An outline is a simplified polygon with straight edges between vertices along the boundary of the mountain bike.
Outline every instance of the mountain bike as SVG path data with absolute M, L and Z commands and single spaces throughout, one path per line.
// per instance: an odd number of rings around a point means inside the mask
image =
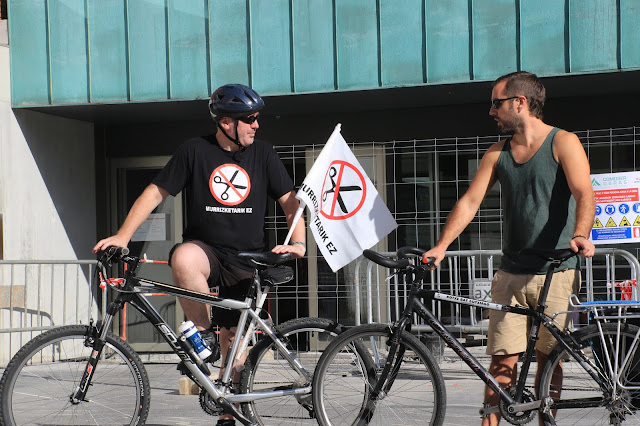
M 342 326 L 334 321 L 315 318 L 297 318 L 275 327 L 263 308 L 269 289 L 294 278 L 292 268 L 281 264 L 293 258 L 292 254 L 257 253 L 241 252 L 237 256 L 255 263 L 254 281 L 244 301 L 220 298 L 214 295 L 196 292 L 136 276 L 139 258 L 128 254 L 128 249 L 111 247 L 101 256 L 96 269 L 101 281 L 118 292 L 114 301 L 110 303 L 103 320 L 95 324 L 65 326 L 49 330 L 34 338 L 18 351 L 8 365 L 0 382 L 1 425 L 50 424 L 144 424 L 150 408 L 149 378 L 140 357 L 127 343 L 110 332 L 112 321 L 128 302 L 151 323 L 181 360 L 177 367 L 200 387 L 199 401 L 202 409 L 210 415 L 231 414 L 244 425 L 269 424 L 315 424 L 311 395 L 311 382 L 315 365 L 326 342 L 342 331 Z M 223 308 L 241 311 L 236 337 L 228 352 L 223 377 L 211 379 L 209 365 L 200 358 L 186 339 L 172 329 L 145 297 L 147 292 L 169 294 Z M 256 329 L 261 331 L 261 337 L 249 351 L 238 389 L 234 389 L 231 376 L 234 359 L 239 358 Z M 127 265 L 123 278 L 111 278 L 108 272 L 115 263 Z
M 526 424 L 538 414 L 545 425 L 566 424 L 620 424 L 626 421 L 636 425 L 640 422 L 640 355 L 638 348 L 640 329 L 631 324 L 624 312 L 639 307 L 638 302 L 597 302 L 593 304 L 580 304 L 574 295 L 569 306 L 589 315 L 592 323 L 575 330 L 565 329 L 554 320 L 558 314 L 544 314 L 545 303 L 554 270 L 565 260 L 576 254 L 570 250 L 526 250 L 521 253 L 539 256 L 551 262 L 541 292 L 538 306 L 534 309 L 475 300 L 422 288 L 423 279 L 433 265 L 414 264 L 409 254 L 422 255 L 426 250 L 410 247 L 398 249 L 398 259 L 393 259 L 368 250 L 363 253 L 365 257 L 408 278 L 410 293 L 401 317 L 394 324 L 366 324 L 349 329 L 339 336 L 326 348 L 317 365 L 313 383 L 313 404 L 320 425 L 404 425 L 421 424 L 442 425 L 445 417 L 446 397 L 443 376 L 435 359 L 422 342 L 409 331 L 413 315 L 418 315 L 501 399 L 497 407 L 482 407 L 480 415 L 499 411 L 504 419 L 512 424 Z M 531 328 L 517 383 L 505 390 L 434 315 L 427 307 L 434 300 L 509 312 L 530 317 Z M 538 389 L 531 389 L 531 380 L 527 381 L 540 326 L 545 326 L 558 341 L 542 370 Z M 563 370 L 563 379 L 559 376 L 557 366 Z

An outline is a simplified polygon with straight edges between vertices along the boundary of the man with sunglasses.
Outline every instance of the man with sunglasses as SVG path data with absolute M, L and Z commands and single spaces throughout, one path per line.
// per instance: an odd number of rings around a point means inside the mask
M 97 243 L 93 251 L 105 250 L 109 246 L 127 246 L 133 234 L 149 215 L 169 194 L 175 195 L 186 189 L 186 228 L 183 234 L 183 242 L 173 247 L 169 255 L 174 284 L 182 288 L 200 292 L 208 292 L 210 287 L 219 286 L 219 296 L 243 300 L 252 282 L 253 266 L 233 256 L 239 251 L 264 251 L 264 227 L 268 195 L 277 200 L 284 211 L 289 227 L 299 204 L 295 196 L 293 183 L 272 145 L 254 138 L 259 127 L 259 114 L 265 103 L 253 89 L 240 84 L 227 84 L 217 89 L 212 95 L 209 102 L 210 113 L 217 127 L 216 134 L 191 139 L 180 145 L 169 162 L 135 202 L 118 233 Z M 218 308 L 210 313 L 208 305 L 180 298 L 186 317 L 192 321 L 212 347 L 210 362 L 216 361 L 221 351 L 224 358 L 234 336 L 240 312 Z M 275 253 L 292 253 L 299 259 L 306 252 L 304 220 L 300 220 L 295 227 L 289 245 L 277 245 L 271 250 Z M 220 351 L 217 351 L 212 321 L 220 327 Z M 236 422 L 229 415 L 220 417 L 218 425 L 232 425 Z M 239 379 L 240 370 L 234 374 L 234 382 Z
M 550 126 L 542 121 L 542 111 L 545 100 L 545 88 L 536 75 L 526 72 L 516 72 L 499 77 L 493 84 L 490 112 L 502 134 L 512 135 L 492 145 L 484 155 L 468 190 L 455 205 L 447 220 L 438 242 L 424 257 L 435 257 L 437 266 L 445 256 L 445 251 L 473 219 L 485 196 L 498 180 L 501 184 L 503 216 L 503 255 L 499 271 L 494 276 L 491 289 L 493 301 L 501 304 L 520 305 L 535 308 L 548 264 L 536 256 L 524 256 L 519 254 L 523 248 L 556 249 L 569 248 L 583 257 L 592 257 L 596 248 L 588 239 L 594 221 L 595 201 L 590 176 L 590 166 L 583 147 L 575 134 Z M 527 317 L 498 311 L 490 311 L 490 320 L 487 353 L 492 356 L 489 371 L 504 388 L 515 385 L 517 360 L 527 345 Z M 569 296 L 580 289 L 580 260 L 574 256 L 556 270 L 548 296 L 546 312 L 550 314 L 569 310 Z M 538 367 L 543 365 L 556 342 L 546 328 L 541 328 L 536 348 Z M 500 399 L 488 386 L 485 390 L 485 404 L 495 407 Z M 482 425 L 496 425 L 500 419 L 500 412 L 494 412 L 483 418 Z M 555 318 L 560 324 L 569 325 L 570 319 L 565 313 Z M 558 383 L 563 379 L 560 369 L 556 375 Z

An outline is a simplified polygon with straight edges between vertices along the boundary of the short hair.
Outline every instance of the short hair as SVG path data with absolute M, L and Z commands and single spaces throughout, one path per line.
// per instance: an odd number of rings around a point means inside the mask
M 506 81 L 505 90 L 505 95 L 508 97 L 521 95 L 526 97 L 528 101 L 530 114 L 542 120 L 543 116 L 542 111 L 545 103 L 546 95 L 545 87 L 537 76 L 532 73 L 524 71 L 518 71 L 500 77 L 494 81 L 492 88 L 503 81 Z

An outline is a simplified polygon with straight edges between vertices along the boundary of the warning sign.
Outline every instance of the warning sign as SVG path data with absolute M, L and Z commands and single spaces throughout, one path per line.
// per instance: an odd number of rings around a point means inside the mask
M 592 241 L 596 244 L 628 243 L 640 241 L 640 232 L 636 232 L 632 225 L 628 218 L 635 213 L 634 227 L 640 226 L 640 172 L 624 172 L 607 174 L 591 175 L 596 204 L 594 225 L 591 233 Z

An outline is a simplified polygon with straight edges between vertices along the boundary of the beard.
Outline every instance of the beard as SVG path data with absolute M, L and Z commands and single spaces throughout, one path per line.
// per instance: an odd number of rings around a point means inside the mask
M 515 115 L 507 118 L 501 119 L 498 123 L 498 127 L 501 134 L 515 134 L 524 132 L 524 127 L 523 120 L 519 117 Z

